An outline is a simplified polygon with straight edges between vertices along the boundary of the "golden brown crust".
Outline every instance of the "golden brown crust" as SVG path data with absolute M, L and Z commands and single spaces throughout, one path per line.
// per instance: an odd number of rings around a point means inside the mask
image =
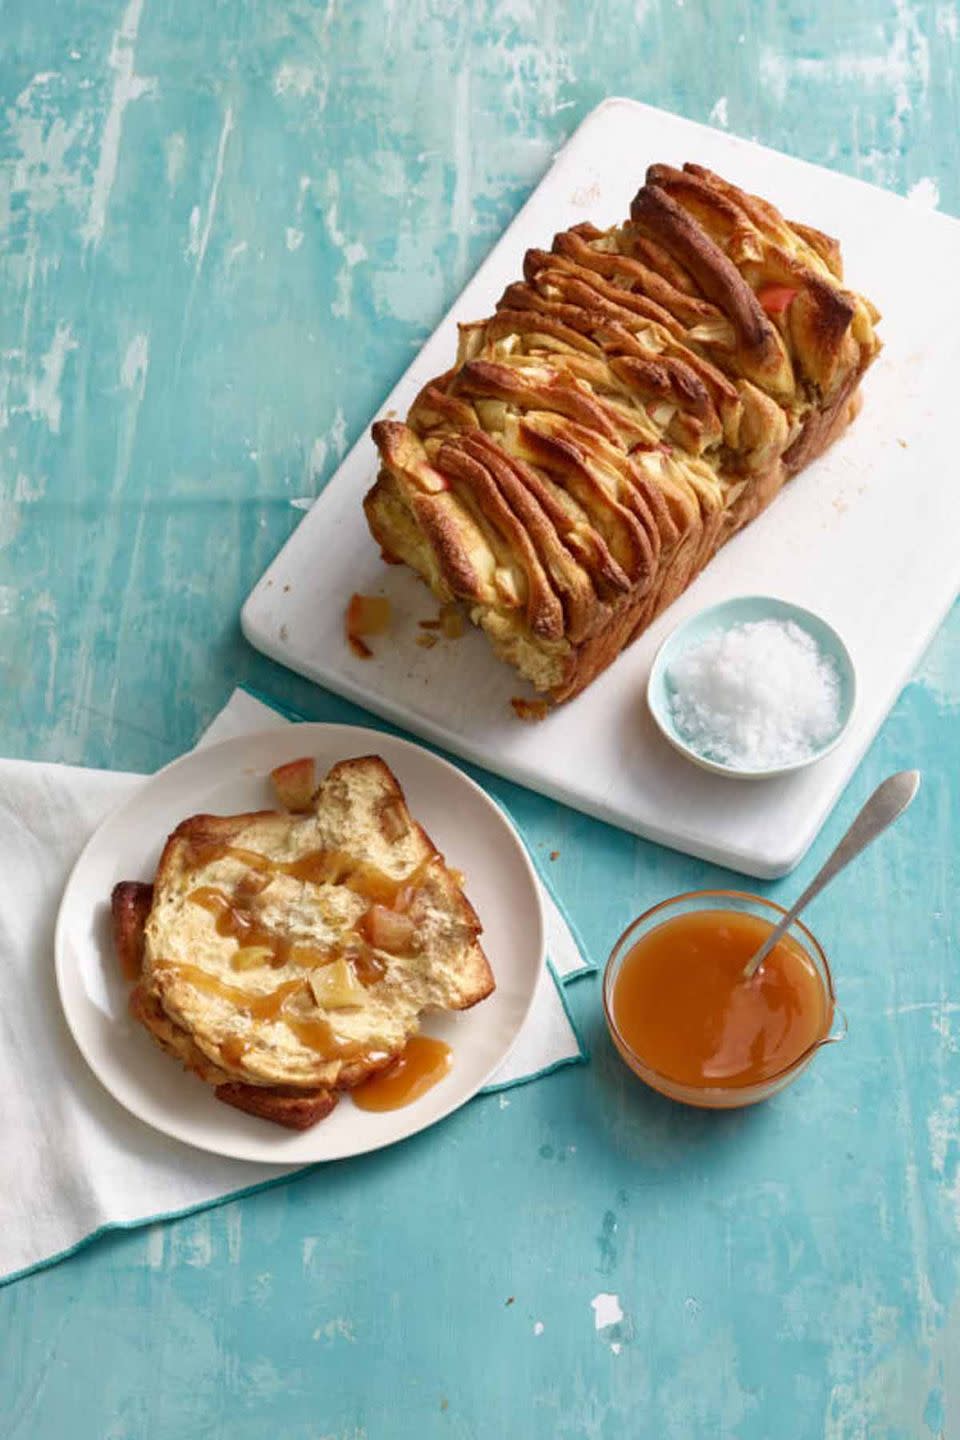
M 411 565 L 442 600 L 461 599 L 500 653 L 555 702 L 576 695 L 681 591 L 726 540 L 770 503 L 785 481 L 825 449 L 849 420 L 859 381 L 879 350 L 872 304 L 843 285 L 838 243 L 812 227 L 788 222 L 775 207 L 699 165 L 651 165 L 626 222 L 605 232 L 583 223 L 555 237 L 551 250 L 531 249 L 524 260 L 523 280 L 508 286 L 489 319 L 461 326 L 457 363 L 423 389 L 405 422 L 382 422 L 373 428 L 383 467 L 364 503 L 368 521 L 385 554 Z
M 226 1104 L 257 1117 L 296 1131 L 306 1130 L 323 1120 L 336 1108 L 339 1098 L 338 1093 L 322 1089 L 312 1093 L 290 1089 L 286 1093 L 278 1087 L 271 1089 L 232 1081 L 215 1087 L 216 1098 Z
M 139 977 L 142 965 L 144 928 L 153 902 L 153 885 L 141 882 L 119 882 L 114 888 L 111 895 L 111 917 L 114 945 L 124 978 L 131 980 Z
M 305 1130 L 323 1119 L 335 1109 L 339 1096 L 325 1087 L 308 1090 L 289 1087 L 265 1087 L 237 1081 L 213 1064 L 195 1044 L 187 1032 L 173 1022 L 163 1009 L 157 996 L 146 991 L 138 985 L 130 996 L 130 1013 L 145 1027 L 160 1047 L 213 1089 L 217 1100 L 287 1128 Z
M 647 183 L 636 195 L 631 206 L 631 220 L 678 257 L 698 282 L 707 298 L 713 301 L 734 326 L 738 341 L 738 354 L 746 372 L 756 379 L 757 371 L 779 387 L 788 383 L 788 377 L 783 375 L 784 359 L 775 328 L 738 270 L 695 219 L 659 185 Z
M 134 987 L 129 999 L 129 1009 L 132 1016 L 147 1029 L 153 1038 L 166 1053 L 179 1060 L 184 1067 L 206 1083 L 214 1086 L 229 1082 L 233 1077 L 212 1062 L 196 1044 L 188 1033 L 173 1021 L 163 1008 L 159 996 L 141 983 Z

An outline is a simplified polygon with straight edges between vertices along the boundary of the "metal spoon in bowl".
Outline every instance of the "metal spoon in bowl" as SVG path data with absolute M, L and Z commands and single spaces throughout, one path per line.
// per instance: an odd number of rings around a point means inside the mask
M 919 789 L 921 772 L 912 770 L 897 773 L 888 778 L 875 790 L 828 859 L 792 907 L 775 927 L 744 968 L 743 978 L 750 980 L 802 911 L 835 877 L 847 864 L 859 854 L 907 809 Z

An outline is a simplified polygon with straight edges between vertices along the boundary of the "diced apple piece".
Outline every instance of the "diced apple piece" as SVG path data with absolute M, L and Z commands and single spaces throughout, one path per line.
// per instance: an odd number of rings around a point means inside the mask
M 516 577 L 512 570 L 504 566 L 496 566 L 493 575 L 493 585 L 499 596 L 510 606 L 519 606 L 521 597 Z
M 230 962 L 233 969 L 239 971 L 243 971 L 259 967 L 269 963 L 274 958 L 274 952 L 269 946 L 254 945 L 239 948 L 231 957 Z
M 422 489 L 431 494 L 439 494 L 446 491 L 451 487 L 445 477 L 434 467 L 426 463 L 422 463 L 415 466 L 411 472 Z
M 782 314 L 788 309 L 798 292 L 795 287 L 778 284 L 771 284 L 760 289 L 757 293 L 757 300 L 768 315 Z
M 271 778 L 278 801 L 285 808 L 294 812 L 303 812 L 310 809 L 316 789 L 316 771 L 315 760 L 311 757 L 304 757 L 275 768 L 271 773 Z
M 395 913 L 404 914 L 409 910 L 414 898 L 417 893 L 417 886 L 408 884 L 401 887 L 391 907 Z
M 488 433 L 495 432 L 502 432 L 506 427 L 508 412 L 507 404 L 503 401 L 486 399 L 474 399 L 473 403 L 482 426 Z
M 348 961 L 342 957 L 331 963 L 310 971 L 309 984 L 317 1005 L 324 1009 L 355 1009 L 365 1004 L 366 992 Z
M 330 960 L 330 952 L 317 946 L 302 944 L 294 944 L 290 947 L 288 958 L 290 964 L 309 970 L 328 964 Z
M 361 922 L 361 932 L 374 948 L 396 955 L 410 954 L 418 931 L 414 923 L 408 916 L 375 902 L 366 913 Z
M 406 836 L 409 830 L 409 823 L 403 805 L 394 801 L 383 806 L 380 812 L 380 827 L 382 835 L 390 844 L 394 844 Z
M 664 431 L 668 428 L 676 413 L 677 407 L 669 404 L 660 404 L 652 407 L 649 412 L 650 418 Z

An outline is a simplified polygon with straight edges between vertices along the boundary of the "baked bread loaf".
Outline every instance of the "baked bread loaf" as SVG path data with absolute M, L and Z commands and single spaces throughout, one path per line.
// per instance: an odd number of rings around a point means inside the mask
M 297 1130 L 313 1124 L 332 1110 L 340 1093 L 398 1058 L 425 1011 L 466 1009 L 491 994 L 495 983 L 478 939 L 482 927 L 455 874 L 408 811 L 402 789 L 380 757 L 364 757 L 334 765 L 304 813 L 263 812 L 229 817 L 198 815 L 183 822 L 166 842 L 153 886 L 122 882 L 111 897 L 115 942 L 125 974 L 137 977 L 130 1008 L 158 1042 L 232 1105 Z
M 527 252 L 523 280 L 508 287 L 491 318 L 462 326 L 456 365 L 422 390 L 403 423 L 387 419 L 372 428 L 383 466 L 364 503 L 368 523 L 386 558 L 411 565 L 442 601 L 460 600 L 499 653 L 554 702 L 580 693 L 688 584 L 722 544 L 770 502 L 786 480 L 822 452 L 854 416 L 858 381 L 879 350 L 874 306 L 844 285 L 838 244 L 818 230 L 785 220 L 773 206 L 691 163 L 681 169 L 652 165 L 624 223 L 604 232 L 586 223 L 556 236 L 552 249 Z

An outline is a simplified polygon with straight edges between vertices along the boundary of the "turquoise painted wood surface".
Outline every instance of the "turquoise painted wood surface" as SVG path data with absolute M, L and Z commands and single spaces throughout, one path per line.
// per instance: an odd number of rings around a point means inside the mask
M 9 754 L 149 770 L 181 751 L 241 678 L 325 720 L 361 716 L 245 649 L 236 624 L 240 600 L 299 519 L 293 501 L 314 493 L 582 115 L 608 92 L 637 96 L 960 212 L 957 5 L 946 0 L 868 0 L 844 6 L 685 0 L 336 3 L 157 0 L 4 0 L 0 7 L 0 750 Z M 572 1001 L 595 1049 L 592 1064 L 467 1109 L 418 1140 L 180 1223 L 116 1237 L 0 1294 L 0 1432 L 10 1440 L 141 1440 L 379 1440 L 523 1436 L 525 1440 L 770 1440 L 915 1440 L 960 1432 L 960 990 L 956 938 L 959 617 L 953 615 L 802 869 L 769 893 L 795 894 L 884 772 L 919 764 L 926 784 L 911 815 L 819 903 L 813 921 L 835 961 L 851 1034 L 791 1091 L 758 1112 L 719 1118 L 681 1111 L 635 1088 L 605 1043 L 595 982 L 579 982 Z M 731 876 L 642 843 L 494 780 L 540 852 L 558 851 L 556 882 L 598 958 L 637 909 L 672 892 Z M 624 156 L 631 184 L 652 156 Z

